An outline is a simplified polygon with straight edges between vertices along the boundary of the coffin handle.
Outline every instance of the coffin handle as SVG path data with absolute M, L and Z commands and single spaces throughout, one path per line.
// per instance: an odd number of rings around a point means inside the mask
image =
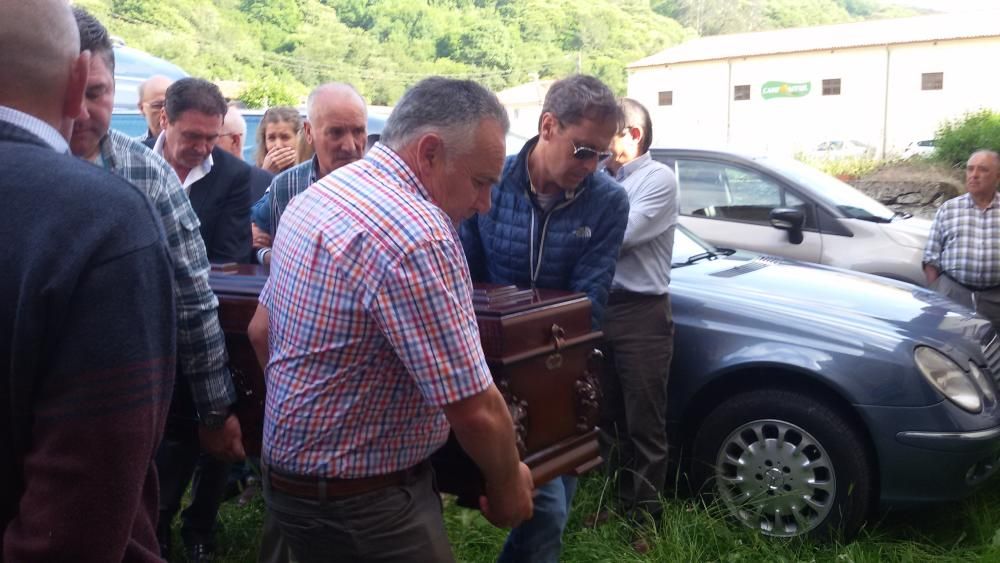
M 551 327 L 551 334 L 556 353 L 564 346 L 565 342 L 566 332 L 564 328 L 557 324 L 553 324 Z

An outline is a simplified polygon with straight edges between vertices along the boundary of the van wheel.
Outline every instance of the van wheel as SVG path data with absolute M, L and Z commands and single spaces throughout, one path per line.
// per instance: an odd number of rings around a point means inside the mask
M 747 526 L 769 536 L 788 537 L 808 535 L 824 539 L 840 532 L 846 538 L 852 537 L 860 528 L 873 504 L 873 469 L 864 439 L 846 418 L 822 402 L 799 392 L 771 389 L 740 394 L 721 403 L 704 420 L 696 435 L 693 448 L 692 475 L 694 486 L 719 498 L 730 516 Z

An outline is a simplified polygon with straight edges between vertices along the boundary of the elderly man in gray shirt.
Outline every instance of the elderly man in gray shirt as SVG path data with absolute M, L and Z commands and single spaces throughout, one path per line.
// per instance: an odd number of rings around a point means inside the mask
M 635 100 L 624 98 L 620 101 L 627 124 L 611 142 L 611 156 L 606 162 L 604 170 L 623 186 L 627 193 L 630 206 L 627 227 L 611 290 L 604 326 L 607 362 L 602 381 L 603 397 L 600 444 L 609 474 L 617 478 L 619 507 L 628 518 L 643 524 L 651 516 L 655 522 L 662 510 L 660 495 L 667 477 L 667 439 L 665 425 L 667 383 L 672 355 L 673 327 L 668 289 L 674 233 L 678 215 L 676 178 L 670 168 L 652 159 L 648 151 L 652 138 L 652 125 L 648 111 Z M 637 551 L 646 552 L 649 546 L 640 535 L 632 544 Z M 598 523 L 607 517 L 597 514 Z

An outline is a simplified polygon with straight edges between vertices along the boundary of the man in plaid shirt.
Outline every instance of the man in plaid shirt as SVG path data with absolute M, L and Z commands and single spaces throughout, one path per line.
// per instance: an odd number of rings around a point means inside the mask
M 979 150 L 968 159 L 966 170 L 966 185 L 967 193 L 946 202 L 938 209 L 931 227 L 923 258 L 923 265 L 929 287 L 974 310 L 1000 330 L 1000 197 L 997 192 L 1000 175 L 1000 157 L 995 151 Z
M 512 527 L 532 515 L 532 482 L 529 469 L 518 460 L 509 411 L 493 383 L 481 347 L 471 296 L 471 280 L 454 224 L 489 208 L 491 187 L 498 181 L 504 158 L 508 117 L 494 95 L 474 82 L 429 77 L 409 90 L 395 107 L 381 138 L 364 159 L 337 169 L 291 201 L 278 226 L 270 275 L 248 333 L 260 359 L 266 364 L 267 397 L 264 436 L 265 496 L 297 561 L 452 561 L 428 457 L 446 441 L 450 427 L 485 477 L 486 496 L 479 501 L 485 517 L 498 526 Z
M 313 157 L 275 176 L 266 192 L 251 208 L 254 238 L 253 242 L 258 262 L 269 265 L 273 236 L 276 232 L 282 214 L 290 201 L 317 181 L 338 168 L 359 159 L 364 155 L 367 136 L 367 108 L 364 98 L 351 86 L 344 83 L 327 83 L 317 87 L 310 93 L 306 103 L 307 119 L 303 125 L 303 133 L 308 143 L 315 151 Z
M 176 175 L 166 162 L 141 143 L 120 132 L 109 129 L 114 97 L 114 54 L 107 31 L 101 23 L 79 7 L 73 7 L 81 38 L 81 47 L 92 52 L 85 102 L 87 113 L 76 120 L 70 146 L 74 155 L 97 164 L 129 181 L 149 197 L 161 220 L 173 264 L 177 326 L 178 377 L 163 445 L 185 452 L 164 467 L 164 447 L 158 455 L 161 491 L 161 512 L 176 513 L 183 493 L 199 459 L 199 447 L 223 460 L 232 461 L 244 458 L 239 421 L 230 411 L 237 398 L 229 372 L 224 336 L 217 317 L 218 302 L 208 283 L 209 265 L 196 214 Z M 213 542 L 216 514 L 228 473 L 228 464 L 207 458 L 200 463 L 201 478 L 193 496 L 202 499 L 197 510 L 186 514 L 184 528 L 191 552 L 196 544 L 208 546 Z M 169 517 L 158 531 L 165 556 L 169 555 L 169 521 Z M 177 481 L 173 488 L 166 484 Z

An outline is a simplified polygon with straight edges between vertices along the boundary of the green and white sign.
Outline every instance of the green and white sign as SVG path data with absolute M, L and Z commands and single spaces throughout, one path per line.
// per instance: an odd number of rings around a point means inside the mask
M 768 99 L 786 97 L 803 97 L 810 93 L 811 89 L 811 82 L 792 83 L 777 81 L 770 81 L 763 84 L 761 88 L 761 95 L 763 99 Z

